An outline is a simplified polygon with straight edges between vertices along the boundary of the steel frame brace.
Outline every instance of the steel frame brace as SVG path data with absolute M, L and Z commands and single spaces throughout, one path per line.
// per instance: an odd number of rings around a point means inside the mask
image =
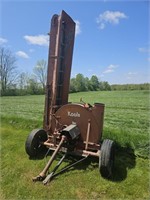
M 62 163 L 63 161 L 67 156 L 68 154 L 69 156 L 68 152 L 66 153 L 62 156 L 60 160 L 54 168 L 52 172 L 48 174 L 46 178 L 43 180 L 43 184 L 45 185 L 51 181 L 52 179 L 60 174 L 61 174 L 71 168 L 79 163 L 83 162 L 84 160 L 88 158 L 88 156 L 84 157 L 77 161 L 73 163 L 68 165 L 59 171 L 60 172 L 55 173 L 59 167 Z

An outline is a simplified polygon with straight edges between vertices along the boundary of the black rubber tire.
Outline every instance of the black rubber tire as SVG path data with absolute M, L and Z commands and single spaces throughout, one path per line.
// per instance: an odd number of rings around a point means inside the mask
M 41 154 L 43 150 L 47 148 L 45 146 L 40 144 L 40 142 L 43 142 L 47 140 L 47 134 L 45 130 L 41 129 L 34 129 L 29 135 L 27 138 L 25 145 L 25 149 L 27 154 L 31 157 L 36 157 L 40 152 Z
M 110 178 L 112 176 L 114 164 L 115 152 L 115 145 L 113 141 L 108 139 L 105 139 L 102 144 L 101 147 L 101 149 L 99 157 L 99 168 L 101 176 L 105 178 Z

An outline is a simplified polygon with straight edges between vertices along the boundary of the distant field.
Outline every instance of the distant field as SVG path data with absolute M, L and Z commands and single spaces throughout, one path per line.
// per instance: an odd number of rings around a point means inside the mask
M 100 102 L 105 104 L 104 134 L 103 133 L 104 138 L 108 137 L 123 145 L 127 146 L 130 145 L 141 154 L 148 155 L 148 145 L 149 113 L 149 91 L 115 91 L 103 92 L 97 91 L 99 92 L 87 92 L 70 94 L 69 99 L 70 102 L 79 102 L 81 97 L 84 101 L 92 104 L 96 102 Z M 33 96 L 11 97 L 1 97 L 1 110 L 2 120 L 7 121 L 12 124 L 18 124 L 21 128 L 23 125 L 27 128 L 34 128 L 42 125 L 44 105 L 44 96 L 41 95 L 37 96 Z
M 79 102 L 81 97 L 84 101 L 92 104 L 96 102 L 105 103 L 105 117 L 103 138 L 109 138 L 114 140 L 117 144 L 115 165 L 115 171 L 113 179 L 110 181 L 104 179 L 99 175 L 98 166 L 98 162 L 94 159 L 90 159 L 60 176 L 51 182 L 51 184 L 45 187 L 40 183 L 32 183 L 31 178 L 39 173 L 45 164 L 45 160 L 29 160 L 24 149 L 25 140 L 30 131 L 34 128 L 42 127 L 44 103 L 44 96 L 0 97 L 1 111 L 1 190 L 0 199 L 11 199 L 15 200 L 22 199 L 37 199 L 41 200 L 52 199 L 122 199 L 143 199 L 149 199 L 149 194 L 148 190 L 149 186 L 149 161 L 148 157 L 149 153 L 149 91 L 110 91 L 108 92 L 89 92 L 70 94 L 69 99 L 70 102 Z M 70 160 L 66 160 L 62 165 L 67 165 Z

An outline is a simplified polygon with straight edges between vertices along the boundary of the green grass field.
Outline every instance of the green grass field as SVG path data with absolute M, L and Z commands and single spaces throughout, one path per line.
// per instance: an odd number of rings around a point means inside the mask
M 44 96 L 3 97 L 0 99 L 1 107 L 1 194 L 0 199 L 43 199 L 127 199 L 149 199 L 149 194 L 148 190 L 149 186 L 149 110 L 149 91 L 111 91 L 109 92 L 89 92 L 70 94 L 69 101 L 74 102 L 79 102 L 81 97 L 84 101 L 92 104 L 96 102 L 105 103 L 105 116 L 103 138 L 113 139 L 117 144 L 114 176 L 112 180 L 106 180 L 99 175 L 98 162 L 95 158 L 91 158 L 54 179 L 49 185 L 45 186 L 41 183 L 33 183 L 31 179 L 39 173 L 45 164 L 45 159 L 31 160 L 30 161 L 24 149 L 25 143 L 27 136 L 32 129 L 42 127 L 44 103 Z M 68 164 L 71 160 L 71 157 L 70 160 L 65 160 L 63 166 Z

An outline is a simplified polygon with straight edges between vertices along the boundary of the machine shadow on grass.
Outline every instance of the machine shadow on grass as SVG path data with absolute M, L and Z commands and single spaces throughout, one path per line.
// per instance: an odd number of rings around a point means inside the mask
M 110 180 L 116 182 L 120 182 L 126 179 L 128 175 L 128 170 L 131 169 L 135 168 L 136 164 L 136 157 L 134 151 L 133 147 L 132 149 L 127 143 L 126 146 L 127 147 L 122 147 L 118 144 L 116 144 L 115 160 L 113 172 L 113 175 Z
M 113 175 L 107 179 L 110 181 L 115 182 L 120 182 L 126 179 L 128 175 L 128 170 L 134 168 L 136 165 L 136 157 L 134 153 L 134 150 L 127 144 L 126 143 L 126 147 L 122 147 L 118 144 L 116 142 L 115 156 L 115 160 L 114 164 Z M 90 156 L 88 158 L 72 167 L 66 171 L 64 171 L 58 174 L 60 175 L 69 171 L 78 170 L 95 170 L 99 168 L 99 159 L 95 157 Z M 73 163 L 77 162 L 77 161 L 82 158 L 80 156 L 76 156 L 68 155 L 65 159 L 63 163 L 64 163 L 65 167 L 68 166 Z M 38 160 L 45 159 L 45 157 L 48 162 L 49 156 L 51 156 L 53 152 L 54 151 L 49 151 L 47 155 L 48 156 L 45 156 L 46 152 L 44 152 L 40 154 L 36 158 L 30 157 L 30 159 L 34 160 Z M 55 159 L 56 162 L 59 162 L 60 158 L 62 157 L 63 153 L 59 152 Z M 59 175 L 57 175 L 53 177 L 55 178 Z M 60 171 L 62 168 L 63 167 L 60 167 Z

